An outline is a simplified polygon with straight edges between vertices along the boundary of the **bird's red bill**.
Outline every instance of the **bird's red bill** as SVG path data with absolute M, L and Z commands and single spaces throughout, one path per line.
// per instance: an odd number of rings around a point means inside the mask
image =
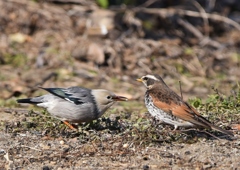
M 121 96 L 113 96 L 112 99 L 116 101 L 127 101 L 128 99 L 128 98 Z

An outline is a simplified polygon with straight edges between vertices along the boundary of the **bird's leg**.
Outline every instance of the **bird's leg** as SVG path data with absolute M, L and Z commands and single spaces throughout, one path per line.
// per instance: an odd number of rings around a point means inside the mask
M 67 121 L 63 121 L 63 123 L 69 127 L 69 128 L 73 130 L 77 130 L 77 128 L 76 128 L 68 122 Z
M 163 121 L 158 119 L 155 117 L 153 117 L 152 120 L 153 120 L 151 124 L 153 125 L 151 126 L 155 126 L 153 127 L 157 128 L 157 126 L 164 123 Z
M 173 131 L 177 131 L 178 126 L 176 125 L 174 125 L 174 127 Z
M 152 126 L 154 126 L 155 129 L 157 126 L 157 122 L 156 117 L 153 117 L 151 122 Z

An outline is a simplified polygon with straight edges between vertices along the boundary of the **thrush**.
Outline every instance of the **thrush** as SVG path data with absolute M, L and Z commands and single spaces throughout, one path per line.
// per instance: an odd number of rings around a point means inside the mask
M 157 75 L 147 75 L 136 80 L 143 83 L 147 89 L 145 95 L 145 104 L 150 114 L 155 118 L 167 124 L 173 125 L 175 131 L 179 127 L 196 127 L 200 128 L 213 129 L 220 132 L 228 135 L 233 136 L 233 134 L 228 131 L 216 126 L 202 116 L 201 116 L 199 112 L 182 99 L 181 97 L 168 87 L 161 77 Z
M 109 108 L 117 101 L 125 101 L 128 99 L 125 97 L 116 95 L 112 92 L 107 90 L 101 89 L 91 89 L 79 87 L 71 87 L 67 88 L 41 88 L 50 93 L 42 96 L 17 100 L 18 103 L 25 103 L 34 104 L 40 107 L 46 108 L 49 113 L 54 117 L 61 120 L 68 126 L 72 129 L 76 129 L 68 122 L 75 123 L 89 122 L 96 119 L 97 119 L 103 115 L 106 111 Z

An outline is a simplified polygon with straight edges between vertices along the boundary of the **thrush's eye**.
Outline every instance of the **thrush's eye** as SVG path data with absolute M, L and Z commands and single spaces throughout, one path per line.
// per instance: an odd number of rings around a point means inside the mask
M 112 99 L 112 97 L 111 96 L 107 96 L 107 99 Z
M 144 77 L 143 80 L 147 81 L 148 79 L 148 77 Z

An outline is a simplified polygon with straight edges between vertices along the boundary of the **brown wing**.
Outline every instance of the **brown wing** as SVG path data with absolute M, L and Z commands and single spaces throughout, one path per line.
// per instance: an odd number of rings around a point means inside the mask
M 180 104 L 179 104 L 172 102 L 170 104 L 160 101 L 152 96 L 154 105 L 159 108 L 161 109 L 167 113 L 172 114 L 172 115 L 177 117 L 181 119 L 192 123 L 198 126 L 204 127 L 206 128 L 210 128 L 209 124 L 210 122 L 208 121 L 197 112 L 194 108 L 190 106 L 186 103 L 184 102 L 180 102 Z

